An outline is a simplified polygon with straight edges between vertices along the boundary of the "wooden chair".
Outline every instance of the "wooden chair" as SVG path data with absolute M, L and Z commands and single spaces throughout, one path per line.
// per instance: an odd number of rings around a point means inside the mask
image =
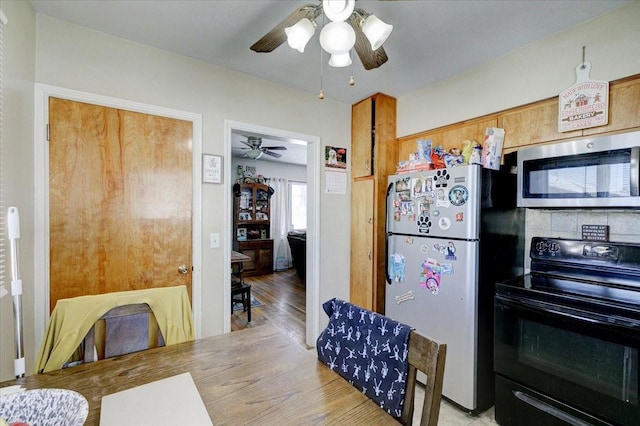
M 147 303 L 123 305 L 113 308 L 104 314 L 93 326 L 85 338 L 82 345 L 84 354 L 82 363 L 85 363 L 166 345 L 154 315 Z
M 234 303 L 242 303 L 244 312 L 247 312 L 247 322 L 251 322 L 251 285 L 245 283 L 241 281 L 234 281 L 232 278 L 231 293 L 231 309 L 233 314 L 233 309 Z
M 440 344 L 420 334 L 414 330 L 410 333 L 408 345 L 408 359 L 409 365 L 406 383 L 405 400 L 401 417 L 399 421 L 404 425 L 412 425 L 414 409 L 415 389 L 417 382 L 417 372 L 419 371 L 427 375 L 427 381 L 425 387 L 425 394 L 420 424 L 422 426 L 436 426 L 438 422 L 444 374 L 446 351 L 446 344 Z

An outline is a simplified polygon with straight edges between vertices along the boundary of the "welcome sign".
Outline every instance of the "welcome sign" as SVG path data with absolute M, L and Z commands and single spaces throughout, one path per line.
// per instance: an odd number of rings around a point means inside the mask
M 609 83 L 605 81 L 595 81 L 589 80 L 589 75 L 591 67 L 591 63 L 585 62 L 576 67 L 577 80 L 575 84 L 559 94 L 558 129 L 559 132 L 565 132 L 575 130 L 602 126 L 608 124 L 609 88 Z

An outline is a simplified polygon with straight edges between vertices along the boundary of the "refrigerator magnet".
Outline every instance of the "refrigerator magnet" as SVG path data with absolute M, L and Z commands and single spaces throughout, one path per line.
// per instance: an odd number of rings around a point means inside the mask
M 440 266 L 441 271 L 441 275 L 449 275 L 453 274 L 453 264 L 451 263 L 441 263 Z
M 445 259 L 454 261 L 457 260 L 456 255 L 456 249 L 455 244 L 451 241 L 449 241 L 447 245 L 445 255 Z
M 418 230 L 421 233 L 429 233 L 430 228 L 431 226 L 431 222 L 428 215 L 420 215 L 417 220 Z
M 461 185 L 455 185 L 449 192 L 448 197 L 451 204 L 455 206 L 460 206 L 464 205 L 467 201 L 469 193 L 467 188 Z
M 394 253 L 389 256 L 389 275 L 392 279 L 392 281 L 397 283 L 405 281 L 406 277 L 405 271 L 406 267 L 405 259 L 403 255 L 398 253 Z
M 446 169 L 439 169 L 441 170 L 437 170 L 435 178 L 436 181 L 435 186 L 439 188 L 446 187 L 447 187 L 450 176 Z
M 435 259 L 429 258 L 422 263 L 421 268 L 420 287 L 430 290 L 432 294 L 437 294 L 439 291 L 440 284 L 441 268 L 439 263 Z
M 449 218 L 445 217 L 441 217 L 440 219 L 439 217 L 438 224 L 439 228 L 443 230 L 447 230 L 449 229 L 451 225 L 451 221 Z
M 413 300 L 414 298 L 413 292 L 411 291 L 406 292 L 406 293 L 395 296 L 395 298 L 394 298 L 397 304 L 399 304 L 408 300 Z
M 446 195 L 444 189 L 438 189 L 437 193 L 436 204 L 437 207 L 449 207 L 450 203 Z

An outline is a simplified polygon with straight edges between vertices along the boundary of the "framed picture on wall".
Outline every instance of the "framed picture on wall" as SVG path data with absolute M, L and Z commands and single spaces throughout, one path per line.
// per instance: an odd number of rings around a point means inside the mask
M 202 175 L 204 183 L 222 183 L 222 157 L 215 155 L 203 154 L 203 162 Z

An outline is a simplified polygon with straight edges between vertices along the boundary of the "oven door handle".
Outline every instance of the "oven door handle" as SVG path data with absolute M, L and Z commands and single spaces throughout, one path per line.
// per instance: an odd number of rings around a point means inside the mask
M 605 315 L 598 313 L 576 308 L 563 306 L 543 301 L 523 298 L 495 295 L 496 305 L 497 309 L 498 303 L 520 309 L 525 309 L 538 311 L 542 311 L 549 314 L 562 316 L 577 320 L 594 324 L 609 326 L 616 326 L 634 330 L 640 330 L 640 321 L 629 318 L 625 318 L 615 315 Z

